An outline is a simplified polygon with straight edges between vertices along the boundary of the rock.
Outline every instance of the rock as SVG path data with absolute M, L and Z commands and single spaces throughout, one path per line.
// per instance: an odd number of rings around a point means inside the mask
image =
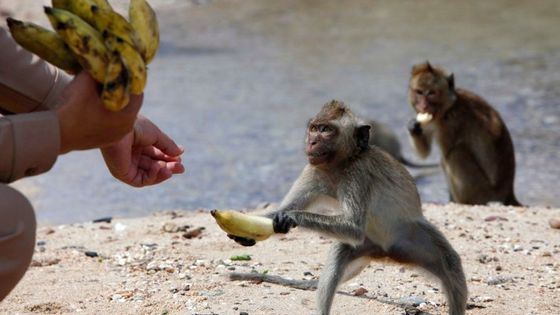
M 36 243 L 37 246 L 42 246 L 46 245 L 46 242 L 42 240 L 41 241 L 37 241 L 37 245 Z
M 403 297 L 399 299 L 398 303 L 404 305 L 408 305 L 417 306 L 423 303 L 428 303 L 428 301 L 419 297 L 413 296 L 409 296 L 407 297 Z
M 497 221 L 508 221 L 508 219 L 507 218 L 495 215 L 492 215 L 485 218 L 484 221 L 488 222 Z
M 510 277 L 498 276 L 494 276 L 496 277 L 489 277 L 486 282 L 489 285 L 497 285 L 509 282 L 513 279 Z
M 367 293 L 368 291 L 368 290 L 362 287 L 360 287 L 352 291 L 352 294 L 355 296 L 361 296 Z
M 552 218 L 549 220 L 549 224 L 551 228 L 558 229 L 560 229 L 560 217 L 556 217 L 558 218 Z
M 174 233 L 178 231 L 177 225 L 175 223 L 169 222 L 167 223 L 165 223 L 162 227 L 162 231 L 168 233 Z
M 91 222 L 95 223 L 111 223 L 112 219 L 112 217 L 108 216 L 110 217 L 104 217 L 96 219 Z
M 184 237 L 182 238 L 191 239 L 199 236 L 205 228 L 203 227 L 199 227 L 186 232 L 182 235 Z
M 98 257 L 98 253 L 94 251 L 85 251 L 84 254 L 88 257 Z

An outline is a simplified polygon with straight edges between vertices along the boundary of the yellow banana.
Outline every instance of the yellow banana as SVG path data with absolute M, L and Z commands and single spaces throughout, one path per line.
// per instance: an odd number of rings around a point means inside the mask
M 45 7 L 45 11 L 50 22 L 55 30 L 63 39 L 75 55 L 82 67 L 90 73 L 94 79 L 102 83 L 105 81 L 106 71 L 109 55 L 101 34 L 80 18 L 71 12 L 61 9 Z
M 141 52 L 146 64 L 149 64 L 156 54 L 159 47 L 159 27 L 156 14 L 146 0 L 131 0 L 129 8 L 129 21 L 133 28 L 136 32 L 141 43 Z
M 33 23 L 19 21 L 8 17 L 7 23 L 13 37 L 22 47 L 38 56 L 55 66 L 71 74 L 77 74 L 82 68 L 62 38 L 58 34 Z
M 228 210 L 212 210 L 211 214 L 215 219 L 220 228 L 229 234 L 259 241 L 265 240 L 273 234 L 274 234 L 272 219 L 260 216 L 250 215 L 244 214 L 240 212 Z
M 110 55 L 106 73 L 106 79 L 102 87 L 101 97 L 106 108 L 112 111 L 118 111 L 126 106 L 129 101 L 129 82 L 127 69 L 124 66 L 120 55 L 116 50 Z
M 106 46 L 111 50 L 115 50 L 120 53 L 121 59 L 128 72 L 130 83 L 130 92 L 133 94 L 141 94 L 143 91 L 146 84 L 147 76 L 146 66 L 139 52 L 132 46 L 120 38 L 115 36 L 105 31 L 103 34 Z
M 125 41 L 142 51 L 144 47 L 140 47 L 141 43 L 135 31 L 126 19 L 121 15 L 111 9 L 106 9 L 97 5 L 95 0 L 75 0 L 71 1 L 67 1 L 64 3 L 59 3 L 60 7 L 78 16 L 93 27 L 100 32 L 107 31 L 121 38 Z M 53 0 L 53 5 L 56 0 Z
M 52 6 L 56 8 L 59 8 L 69 10 L 69 7 L 71 3 L 75 1 L 76 0 L 52 0 Z M 109 10 L 113 10 L 111 6 L 107 0 L 89 0 L 91 3 L 101 8 Z

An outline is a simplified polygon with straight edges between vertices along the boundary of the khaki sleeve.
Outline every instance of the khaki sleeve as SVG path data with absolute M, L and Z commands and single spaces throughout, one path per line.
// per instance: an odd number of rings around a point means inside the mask
M 11 182 L 23 177 L 35 175 L 48 171 L 55 162 L 59 152 L 60 144 L 60 135 L 58 119 L 53 111 L 38 112 L 0 117 L 0 182 L 7 183 Z
M 25 50 L 16 43 L 5 28 L 0 27 L 0 108 L 9 113 L 22 113 L 52 109 L 56 107 L 63 89 L 70 81 L 71 77 L 59 69 L 49 64 L 35 55 Z

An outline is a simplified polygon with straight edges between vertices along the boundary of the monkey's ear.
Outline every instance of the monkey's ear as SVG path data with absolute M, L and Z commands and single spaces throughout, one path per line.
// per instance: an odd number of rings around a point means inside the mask
M 427 59 L 426 62 L 426 67 L 429 72 L 433 72 L 433 68 L 429 61 Z
M 361 150 L 365 150 L 370 147 L 369 146 L 369 135 L 370 137 L 369 131 L 371 127 L 370 125 L 361 125 L 355 128 L 355 135 L 357 143 L 357 145 Z
M 452 73 L 447 77 L 448 85 L 450 90 L 453 91 L 455 90 L 454 75 L 454 73 Z

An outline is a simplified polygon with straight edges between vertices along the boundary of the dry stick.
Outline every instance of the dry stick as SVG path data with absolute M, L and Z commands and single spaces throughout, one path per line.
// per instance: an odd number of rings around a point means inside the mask
M 313 290 L 317 289 L 318 280 L 297 280 L 285 278 L 278 276 L 259 273 L 242 273 L 234 272 L 229 274 L 229 280 L 234 281 L 254 281 L 271 283 L 303 290 Z M 382 303 L 403 307 L 406 311 L 407 314 L 422 314 L 429 315 L 429 313 L 419 311 L 420 313 L 415 312 L 416 308 L 405 303 L 401 303 L 378 297 L 368 296 L 358 296 L 345 292 L 339 291 L 336 293 L 344 295 L 372 299 Z
M 271 275 L 258 273 L 234 273 L 236 272 L 228 274 L 231 281 L 245 281 L 243 280 L 251 281 L 255 281 L 266 282 L 281 285 L 303 290 L 315 290 L 317 287 L 317 280 L 297 280 L 284 278 L 280 276 Z

